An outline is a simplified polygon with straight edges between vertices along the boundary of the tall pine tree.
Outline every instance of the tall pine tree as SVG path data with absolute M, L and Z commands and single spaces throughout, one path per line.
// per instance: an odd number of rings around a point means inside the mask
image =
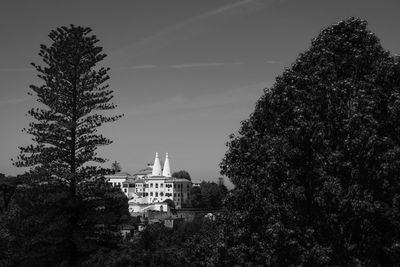
M 31 167 L 31 182 L 39 186 L 36 191 L 35 185 L 28 187 L 34 189 L 32 195 L 36 192 L 45 199 L 46 210 L 39 212 L 36 226 L 43 230 L 37 232 L 37 236 L 29 235 L 36 245 L 42 242 L 63 253 L 55 256 L 52 260 L 65 261 L 74 266 L 100 247 L 116 246 L 120 237 L 118 227 L 122 218 L 128 214 L 126 197 L 119 191 L 115 192 L 106 185 L 102 176 L 111 170 L 89 165 L 95 163 L 104 163 L 105 159 L 98 157 L 96 151 L 98 147 L 110 144 L 111 140 L 98 133 L 97 129 L 104 123 L 117 121 L 122 115 L 107 116 L 103 113 L 116 107 L 110 102 L 113 92 L 106 83 L 109 69 L 98 65 L 106 56 L 102 51 L 102 47 L 97 46 L 98 40 L 91 32 L 90 28 L 71 25 L 67 27 L 61 27 L 50 32 L 49 36 L 52 42 L 49 46 L 41 45 L 39 55 L 43 61 L 42 65 L 33 63 L 43 84 L 30 86 L 42 107 L 30 109 L 28 113 L 35 119 L 24 131 L 33 136 L 34 144 L 20 148 L 21 152 L 14 164 L 19 167 Z M 110 217 L 104 210 L 109 206 L 115 206 L 115 214 Z M 32 209 L 44 207 L 41 202 L 33 198 Z M 66 193 L 60 201 L 57 196 L 64 193 L 55 193 L 50 189 L 55 187 Z M 51 230 L 60 233 L 59 242 L 51 239 Z M 20 214 L 29 213 L 23 204 Z M 39 259 L 39 255 L 26 255 Z
M 91 32 L 91 28 L 77 27 L 73 25 L 69 27 L 60 27 L 48 34 L 53 43 L 49 46 L 41 45 L 39 55 L 43 60 L 43 65 L 32 64 L 38 72 L 38 76 L 43 82 L 41 86 L 33 85 L 29 86 L 37 97 L 37 101 L 42 104 L 42 108 L 33 108 L 28 112 L 36 121 L 29 123 L 29 128 L 23 130 L 27 133 L 33 135 L 34 144 L 26 147 L 20 147 L 21 152 L 14 165 L 21 167 L 32 167 L 33 170 L 44 169 L 56 179 L 61 180 L 68 184 L 72 195 L 76 194 L 76 187 L 80 182 L 93 179 L 106 172 L 102 168 L 84 165 L 90 162 L 105 163 L 104 159 L 97 156 L 96 150 L 99 146 L 108 145 L 111 141 L 97 132 L 97 128 L 104 123 L 116 121 L 122 115 L 112 116 L 105 116 L 101 111 L 114 109 L 115 105 L 110 102 L 113 92 L 105 82 L 109 79 L 108 72 L 110 68 L 98 67 L 98 63 L 106 57 L 102 52 L 102 47 L 97 46 L 98 39 Z

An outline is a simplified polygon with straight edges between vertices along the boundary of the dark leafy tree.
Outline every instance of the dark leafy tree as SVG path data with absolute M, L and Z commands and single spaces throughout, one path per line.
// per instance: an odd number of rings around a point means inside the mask
M 181 178 L 189 180 L 191 180 L 191 176 L 190 175 L 187 171 L 183 170 L 179 170 L 181 171 L 174 172 L 171 176 L 177 178 Z
M 7 245 L 8 254 L 4 256 L 5 266 L 57 266 L 58 264 L 70 262 L 71 238 L 69 234 L 74 227 L 73 243 L 77 249 L 75 263 L 78 264 L 88 258 L 99 250 L 109 251 L 118 247 L 122 240 L 118 226 L 129 219 L 128 206 L 126 196 L 118 189 L 101 179 L 86 183 L 80 187 L 76 198 L 71 199 L 68 186 L 60 181 L 29 175 L 23 184 L 17 188 L 11 210 L 0 221 L 7 234 L 0 235 L 2 243 Z M 76 217 L 76 226 L 70 223 L 72 217 Z
M 200 186 L 194 186 L 196 187 L 192 187 L 191 194 L 191 203 L 192 207 L 197 208 L 203 208 L 204 206 L 204 204 L 202 198 L 201 190 Z
M 83 266 L 187 266 L 191 265 L 196 266 L 216 266 L 217 261 L 214 260 L 219 256 L 214 253 L 217 249 L 214 245 L 219 239 L 218 230 L 212 222 L 203 223 L 202 218 L 197 217 L 191 222 L 183 222 L 174 230 L 165 227 L 161 224 L 148 224 L 145 230 L 136 236 L 136 241 L 131 243 L 125 243 L 123 248 L 109 252 L 105 251 L 100 251 L 83 264 Z
M 118 247 L 122 240 L 120 232 L 120 226 L 129 221 L 130 217 L 128 209 L 128 200 L 124 193 L 118 188 L 114 187 L 103 179 L 97 179 L 99 180 L 87 182 L 79 188 L 78 201 L 79 204 L 77 225 L 79 230 L 75 240 L 78 245 L 79 253 L 78 258 L 82 260 L 88 257 L 100 249 L 104 251 L 109 251 Z
M 228 150 L 221 164 L 223 174 L 227 175 L 235 186 L 227 201 L 225 244 L 229 247 L 228 254 L 237 264 L 272 265 L 324 265 L 361 266 L 396 265 L 400 260 L 400 104 L 400 69 L 399 58 L 392 56 L 382 48 L 377 37 L 367 29 L 367 22 L 352 17 L 325 29 L 312 42 L 311 48 L 299 56 L 293 65 L 277 78 L 273 88 L 265 90 L 249 119 L 243 121 L 238 135 L 232 137 L 228 144 Z
M 111 168 L 112 172 L 117 173 L 121 171 L 122 169 L 119 162 L 115 161 L 114 161 L 111 166 Z
M 3 174 L 0 173 L 0 214 L 1 214 L 7 211 L 10 205 L 10 203 L 18 185 L 21 183 L 21 179 L 18 177 L 7 177 Z
M 203 181 L 200 185 L 200 187 L 193 187 L 191 195 L 192 195 L 192 206 L 195 208 L 218 208 L 222 207 L 223 201 L 226 196 L 228 191 L 224 184 L 212 182 L 207 182 Z
M 202 224 L 198 226 L 198 230 L 182 244 L 181 253 L 183 260 L 186 265 L 199 266 L 241 266 L 236 263 L 233 258 L 230 260 L 226 259 L 226 249 L 223 240 L 223 236 L 224 232 L 222 231 L 221 222 L 218 217 L 215 221 L 213 220 L 204 219 Z

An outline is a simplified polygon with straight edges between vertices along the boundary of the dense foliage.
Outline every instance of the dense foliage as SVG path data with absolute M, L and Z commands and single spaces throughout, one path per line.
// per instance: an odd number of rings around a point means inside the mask
M 12 208 L 6 215 L 0 218 L 0 222 L 3 231 L 0 235 L 1 243 L 7 244 L 7 248 L 1 251 L 7 254 L 2 257 L 4 261 L 0 262 L 0 266 L 55 266 L 63 262 L 68 262 L 71 243 L 70 231 L 74 231 L 73 242 L 76 246 L 76 263 L 82 262 L 100 249 L 105 251 L 117 248 L 122 241 L 119 231 L 119 226 L 129 219 L 128 206 L 126 197 L 119 188 L 115 188 L 105 181 L 100 179 L 94 182 L 87 182 L 77 193 L 77 197 L 73 199 L 70 198 L 68 187 L 59 181 L 39 182 L 47 179 L 41 176 L 34 177 L 24 177 L 24 183 L 18 187 L 13 199 Z M 75 217 L 76 225 L 70 224 L 71 217 Z
M 5 212 L 9 209 L 10 203 L 18 185 L 22 182 L 20 177 L 11 177 L 13 176 L 6 177 L 4 174 L 0 173 L 0 215 Z
M 223 204 L 223 201 L 227 195 L 228 191 L 225 185 L 221 183 L 218 184 L 214 182 L 207 182 L 203 181 L 199 187 L 193 187 L 191 192 L 192 204 L 191 202 L 193 208 L 221 208 Z
M 183 170 L 178 171 L 171 174 L 173 175 L 170 176 L 177 178 L 181 178 L 189 180 L 191 180 L 191 176 L 190 175 L 187 171 Z
M 101 251 L 83 264 L 83 266 L 216 266 L 219 260 L 215 245 L 219 239 L 217 224 L 219 223 L 198 217 L 192 222 L 184 222 L 175 229 L 170 229 L 165 227 L 161 224 L 156 224 L 148 225 L 146 229 L 137 236 L 135 242 L 131 242 L 125 243 L 121 249 L 115 250 L 108 253 Z
M 367 23 L 359 19 L 351 18 L 325 29 L 312 42 L 311 48 L 299 56 L 295 63 L 281 75 L 271 89 L 266 89 L 249 118 L 243 122 L 238 135 L 233 137 L 228 144 L 229 148 L 221 165 L 224 174 L 228 176 L 235 185 L 233 193 L 227 200 L 227 221 L 231 226 L 231 232 L 227 234 L 225 243 L 229 244 L 229 256 L 239 264 L 282 265 L 339 265 L 343 266 L 376 265 L 394 265 L 400 261 L 400 73 L 399 58 L 392 56 L 382 48 L 377 37 L 367 29 Z

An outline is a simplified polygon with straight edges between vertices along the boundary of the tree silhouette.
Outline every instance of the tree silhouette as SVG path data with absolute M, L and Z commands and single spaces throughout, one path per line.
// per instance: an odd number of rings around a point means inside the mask
M 353 17 L 325 29 L 312 42 L 311 48 L 300 55 L 292 66 L 277 78 L 273 87 L 265 90 L 249 119 L 243 121 L 238 135 L 233 135 L 228 145 L 228 150 L 221 164 L 222 172 L 230 178 L 235 187 L 227 201 L 227 233 L 226 241 L 229 246 L 228 257 L 238 264 L 273 265 L 338 265 L 342 266 L 379 265 L 394 265 L 399 262 L 400 220 L 400 124 L 400 71 L 399 58 L 392 56 L 382 48 L 377 37 L 367 29 L 365 21 Z
M 79 256 L 87 252 L 86 243 L 89 231 L 82 233 L 82 225 L 81 220 L 91 221 L 90 227 L 99 227 L 92 218 L 82 219 L 82 214 L 97 214 L 101 226 L 108 227 L 106 223 L 101 224 L 101 209 L 90 203 L 99 189 L 102 195 L 101 199 L 113 198 L 108 191 L 98 188 L 91 189 L 87 186 L 101 180 L 103 175 L 111 171 L 97 166 L 91 166 L 90 163 L 104 163 L 105 159 L 98 157 L 96 151 L 98 147 L 111 144 L 111 140 L 97 133 L 97 129 L 104 123 L 117 121 L 122 115 L 105 116 L 105 111 L 114 109 L 115 105 L 110 102 L 113 92 L 106 83 L 109 78 L 108 74 L 109 68 L 97 66 L 106 56 L 102 51 L 102 47 L 97 46 L 98 40 L 95 35 L 91 35 L 91 28 L 71 25 L 67 27 L 61 27 L 50 32 L 49 36 L 52 42 L 49 46 L 41 45 L 39 55 L 43 61 L 42 65 L 32 63 L 38 73 L 43 85 L 31 85 L 30 87 L 40 103 L 40 107 L 33 108 L 28 112 L 34 119 L 24 131 L 33 136 L 34 144 L 24 147 L 20 147 L 21 152 L 14 164 L 19 167 L 30 167 L 32 175 L 40 185 L 49 185 L 60 183 L 69 190 L 68 197 L 63 200 L 63 210 L 68 213 L 62 218 L 67 218 L 67 233 L 63 224 L 60 230 L 65 232 L 67 244 L 63 246 L 64 254 L 69 254 L 69 263 L 73 265 L 77 264 Z M 49 209 L 55 207 L 54 214 L 58 214 L 58 201 L 49 198 Z M 93 208 L 92 213 L 84 207 L 86 204 Z M 113 236 L 119 237 L 116 231 Z M 53 194 L 47 196 L 53 198 Z
M 31 85 L 30 87 L 37 97 L 37 101 L 42 104 L 42 108 L 33 108 L 28 112 L 36 121 L 29 124 L 29 128 L 23 130 L 27 133 L 33 135 L 34 146 L 20 147 L 21 152 L 15 165 L 21 167 L 32 167 L 34 171 L 39 168 L 51 173 L 53 178 L 62 180 L 69 185 L 72 195 L 75 194 L 77 184 L 85 180 L 89 180 L 104 174 L 104 169 L 85 165 L 90 162 L 105 163 L 104 159 L 97 156 L 96 150 L 99 146 L 108 145 L 112 141 L 97 133 L 97 128 L 106 122 L 112 122 L 121 117 L 120 115 L 108 117 L 98 111 L 110 110 L 116 107 L 110 102 L 113 92 L 105 83 L 109 78 L 108 74 L 109 68 L 96 66 L 107 56 L 102 53 L 102 48 L 96 45 L 98 41 L 95 35 L 90 35 L 91 29 L 72 25 L 68 27 L 62 27 L 52 31 L 49 36 L 53 42 L 50 46 L 42 45 L 39 54 L 43 61 L 43 65 L 32 63 L 38 73 L 38 77 L 44 82 L 41 86 Z

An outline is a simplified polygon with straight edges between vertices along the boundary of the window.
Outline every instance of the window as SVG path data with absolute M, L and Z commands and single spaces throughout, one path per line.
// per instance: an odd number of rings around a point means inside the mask
M 153 188 L 153 183 L 150 183 L 150 188 Z
M 174 197 L 176 197 L 176 193 L 174 193 Z
M 163 188 L 163 184 L 161 182 L 160 187 L 161 188 Z
M 153 196 L 153 192 L 150 192 L 150 196 L 152 197 Z
M 174 184 L 174 188 L 176 188 L 176 184 Z
M 160 196 L 162 197 L 164 195 L 163 192 L 160 192 Z
M 158 197 L 158 192 L 155 192 L 155 197 Z
M 156 183 L 155 186 L 155 188 L 158 188 L 158 183 Z

